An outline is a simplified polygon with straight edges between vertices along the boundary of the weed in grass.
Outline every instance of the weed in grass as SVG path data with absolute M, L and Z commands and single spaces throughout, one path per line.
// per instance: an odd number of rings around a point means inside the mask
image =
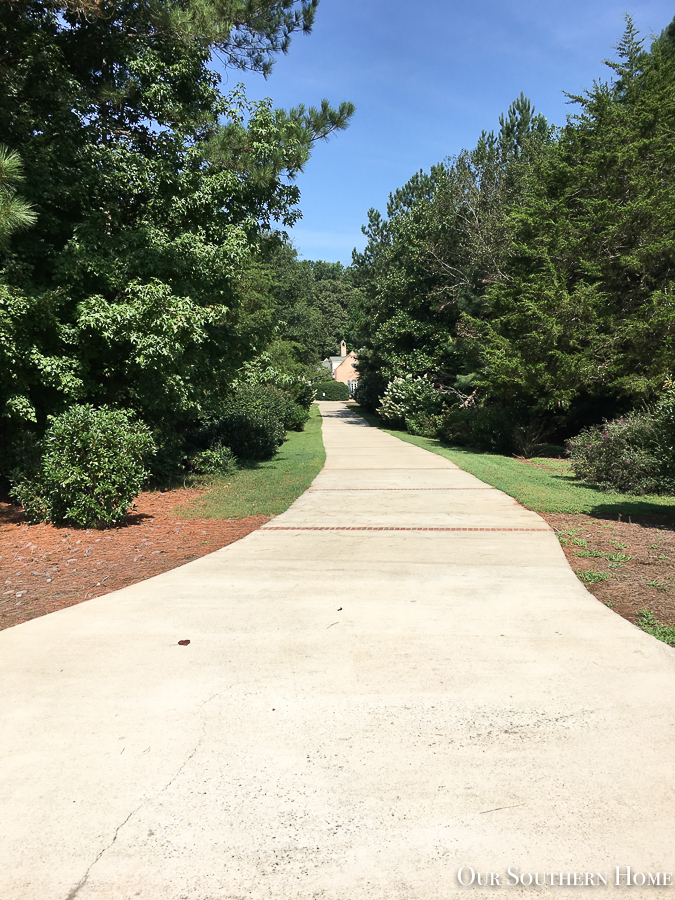
M 574 554 L 578 557 L 583 558 L 604 558 L 604 554 L 602 552 L 593 550 L 584 550 L 582 551 L 578 551 Z
M 638 625 L 647 633 L 670 645 L 675 645 L 675 625 L 665 626 L 659 624 L 650 610 L 642 609 L 637 612 L 636 616 Z
M 582 571 L 580 570 L 575 573 L 581 582 L 586 583 L 600 583 L 610 579 L 610 574 L 593 570 Z
M 634 558 L 632 556 L 621 553 L 607 553 L 605 558 L 612 562 L 626 562 Z

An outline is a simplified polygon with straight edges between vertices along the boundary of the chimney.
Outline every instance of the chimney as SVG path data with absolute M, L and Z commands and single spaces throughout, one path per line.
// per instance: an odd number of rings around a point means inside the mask
M 342 340 L 340 346 L 340 355 L 344 357 L 345 356 L 347 355 L 346 341 Z

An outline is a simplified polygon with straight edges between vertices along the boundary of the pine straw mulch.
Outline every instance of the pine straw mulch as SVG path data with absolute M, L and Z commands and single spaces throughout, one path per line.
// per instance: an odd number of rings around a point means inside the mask
M 645 609 L 651 611 L 660 625 L 675 625 L 675 523 L 666 516 L 640 522 L 622 521 L 620 514 L 617 520 L 580 514 L 559 514 L 539 513 L 557 533 L 567 561 L 585 586 L 596 598 L 625 618 L 637 624 L 636 613 Z M 525 465 L 555 471 L 547 458 L 527 459 L 518 457 L 518 461 Z
M 191 561 L 241 538 L 270 520 L 266 515 L 226 520 L 185 518 L 175 512 L 201 496 L 202 489 L 187 488 L 172 491 L 142 493 L 136 502 L 136 508 L 119 528 L 101 530 L 26 524 L 20 509 L 0 500 L 0 630 L 65 607 L 118 590 Z M 584 584 L 596 598 L 633 623 L 639 610 L 649 609 L 661 625 L 675 624 L 675 530 L 671 522 L 660 524 L 615 521 L 587 515 L 541 514 L 556 531 L 573 571 L 604 579 Z
M 20 510 L 9 503 L 0 501 L 0 630 L 133 584 L 194 560 L 242 538 L 271 518 L 262 515 L 226 520 L 185 518 L 177 514 L 177 508 L 183 508 L 202 494 L 202 489 L 185 488 L 172 491 L 142 493 L 136 501 L 136 508 L 119 527 L 102 530 L 27 524 Z
M 675 624 L 675 531 L 672 524 L 664 520 L 663 524 L 629 522 L 597 518 L 585 515 L 549 514 L 543 512 L 542 516 L 556 531 L 569 564 L 585 583 L 585 587 L 599 600 L 631 622 L 636 623 L 636 612 L 645 609 L 650 610 L 661 625 Z

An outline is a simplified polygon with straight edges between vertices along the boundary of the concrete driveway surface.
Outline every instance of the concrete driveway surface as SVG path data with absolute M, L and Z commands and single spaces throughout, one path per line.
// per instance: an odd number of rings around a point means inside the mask
M 308 491 L 284 514 L 232 546 L 139 584 L 0 633 L 0 900 L 283 900 L 442 900 L 449 897 L 568 896 L 575 888 L 594 895 L 675 896 L 675 887 L 659 887 L 675 869 L 673 765 L 675 653 L 602 606 L 578 582 L 544 521 L 442 458 L 373 429 L 341 403 L 321 403 L 327 464 Z

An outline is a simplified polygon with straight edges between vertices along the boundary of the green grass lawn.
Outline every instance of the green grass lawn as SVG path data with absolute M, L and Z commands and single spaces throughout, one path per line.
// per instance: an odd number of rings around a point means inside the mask
M 593 516 L 618 519 L 619 514 L 625 519 L 629 516 L 642 520 L 675 520 L 675 496 L 641 496 L 612 494 L 582 484 L 575 479 L 566 460 L 531 460 L 555 468 L 553 472 L 526 464 L 514 458 L 453 447 L 437 439 L 413 436 L 402 430 L 385 428 L 378 417 L 353 406 L 352 408 L 372 424 L 400 439 L 445 457 L 466 471 L 513 497 L 526 507 L 536 512 L 578 514 L 583 513 Z
M 321 433 L 321 418 L 317 405 L 311 405 L 310 418 L 302 432 L 289 431 L 287 439 L 271 461 L 248 465 L 232 475 L 211 478 L 206 494 L 187 508 L 180 511 L 180 515 L 187 517 L 229 519 L 258 515 L 272 516 L 284 512 L 297 497 L 305 491 L 324 464 L 325 456 Z

